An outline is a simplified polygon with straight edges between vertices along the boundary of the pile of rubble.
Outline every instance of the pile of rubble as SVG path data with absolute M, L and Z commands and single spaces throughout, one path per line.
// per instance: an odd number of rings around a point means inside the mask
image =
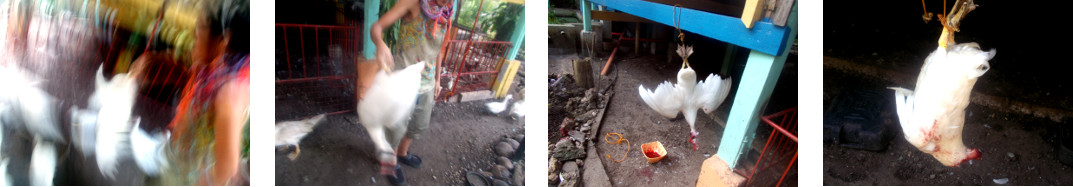
M 549 144 L 548 149 L 550 155 L 548 183 L 551 185 L 566 186 L 572 187 L 581 185 L 579 181 L 581 177 L 580 168 L 583 168 L 587 152 L 592 150 L 594 134 L 597 129 L 604 110 L 612 94 L 605 91 L 610 87 L 581 89 L 573 85 L 573 79 L 571 75 L 566 74 L 558 76 L 552 75 L 549 79 L 549 106 L 549 120 L 556 120 L 561 116 L 561 122 L 548 124 L 558 124 L 557 127 L 548 127 L 559 131 L 549 133 L 549 140 L 556 140 L 553 144 Z

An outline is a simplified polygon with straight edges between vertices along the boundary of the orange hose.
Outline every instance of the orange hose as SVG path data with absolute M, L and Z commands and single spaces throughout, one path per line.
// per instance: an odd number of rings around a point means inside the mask
M 604 138 L 606 143 L 613 144 L 621 144 L 622 141 L 625 141 L 627 145 L 627 150 L 624 154 L 622 159 L 620 160 L 616 160 L 612 158 L 609 154 L 605 155 L 607 158 L 611 159 L 616 162 L 620 162 L 624 161 L 629 152 L 630 146 L 628 139 L 623 138 L 621 134 L 617 133 L 607 133 Z M 614 142 L 611 141 L 606 139 L 612 135 L 617 135 L 619 137 L 615 138 Z

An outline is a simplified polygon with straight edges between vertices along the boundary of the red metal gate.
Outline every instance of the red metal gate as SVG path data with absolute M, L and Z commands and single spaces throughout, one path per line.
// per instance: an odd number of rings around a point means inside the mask
M 746 186 L 777 186 L 782 185 L 790 171 L 797 171 L 796 166 L 798 155 L 797 122 L 797 107 L 762 117 L 762 121 L 773 128 L 762 151 L 752 171 L 748 171 L 748 180 Z M 796 181 L 796 179 L 790 179 L 790 181 Z M 737 172 L 744 174 L 744 171 Z
M 463 92 L 489 88 L 504 61 L 506 54 L 511 47 L 512 42 L 487 41 L 450 40 L 445 42 L 442 50 L 443 58 L 440 63 L 442 68 L 440 75 L 441 86 L 445 86 L 439 95 L 438 100 L 443 100 L 456 94 Z
M 356 105 L 354 84 L 356 76 L 355 69 L 355 63 L 361 52 L 361 26 L 338 26 L 294 24 L 283 24 L 277 23 L 275 29 L 276 37 L 276 93 L 276 120 L 297 119 L 319 114 L 338 114 L 353 111 Z M 347 25 L 361 25 L 352 23 Z

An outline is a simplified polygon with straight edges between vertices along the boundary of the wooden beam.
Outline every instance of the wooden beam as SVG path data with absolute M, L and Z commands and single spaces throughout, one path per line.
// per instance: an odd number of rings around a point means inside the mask
M 775 8 L 776 9 L 774 15 L 771 16 L 772 22 L 777 26 L 785 26 L 787 22 L 790 12 L 793 7 L 795 0 L 777 0 Z
M 752 28 L 755 22 L 759 20 L 762 16 L 764 2 L 767 0 L 747 0 L 741 16 L 741 20 L 744 24 L 746 28 Z
M 591 18 L 595 20 L 605 20 L 609 21 L 628 22 L 636 22 L 655 23 L 654 21 L 650 20 L 640 17 L 625 13 L 608 11 L 591 11 Z
M 786 46 L 785 42 L 789 37 L 790 27 L 778 27 L 770 22 L 756 22 L 751 29 L 742 26 L 742 20 L 738 18 L 706 12 L 685 8 L 675 11 L 673 6 L 638 0 L 588 0 L 606 7 L 651 20 L 669 26 L 673 26 L 676 16 L 682 19 L 679 25 L 680 29 L 698 34 L 703 36 L 772 55 L 779 55 L 780 50 Z
M 724 3 L 715 1 L 695 0 L 644 0 L 647 1 L 672 6 L 676 5 L 680 5 L 680 7 L 714 13 L 730 16 L 740 16 L 743 9 L 743 5 L 737 5 Z

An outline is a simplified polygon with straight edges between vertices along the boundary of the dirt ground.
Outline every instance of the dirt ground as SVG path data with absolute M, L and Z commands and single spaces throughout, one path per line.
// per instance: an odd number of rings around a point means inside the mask
M 966 146 L 980 149 L 983 154 L 982 159 L 954 167 L 944 167 L 931 156 L 919 151 L 905 140 L 897 122 L 888 124 L 896 133 L 885 150 L 877 152 L 846 148 L 830 144 L 824 145 L 823 184 L 828 185 L 1000 185 L 995 179 L 1008 179 L 1007 185 L 1073 185 L 1073 178 L 1068 177 L 1073 171 L 1073 167 L 1060 163 L 1058 158 L 1059 138 L 1070 135 L 1070 130 L 1064 125 L 1069 123 L 1069 116 L 1057 120 L 1003 107 L 983 106 L 972 102 L 967 108 L 963 137 Z M 849 62 L 851 66 L 869 66 L 905 76 L 906 80 L 894 80 L 869 73 L 839 70 L 831 67 L 825 61 L 823 96 L 825 107 L 840 94 L 851 90 L 868 89 L 882 90 L 889 85 L 913 88 L 925 57 L 935 49 L 940 27 L 938 23 L 925 24 L 920 21 L 919 12 L 916 16 L 894 13 L 899 10 L 920 10 L 920 3 L 882 4 L 890 9 L 845 10 L 839 14 L 855 15 L 824 24 L 824 57 Z M 1019 37 L 1034 35 L 1033 31 L 1021 30 L 1006 31 L 1001 29 L 1013 23 L 1000 21 L 1006 11 L 1027 6 L 1013 2 L 977 2 L 980 6 L 962 21 L 961 31 L 955 35 L 958 42 L 978 42 L 984 50 L 996 49 L 998 54 L 990 61 L 991 69 L 979 78 L 973 89 L 974 93 L 987 94 L 1000 98 L 1063 111 L 1072 111 L 1073 97 L 1065 71 L 1060 68 L 1048 68 L 1053 60 L 1052 54 L 1062 54 L 1061 49 L 1026 47 L 1063 41 L 1025 40 Z M 875 6 L 865 4 L 856 6 Z
M 481 170 L 489 171 L 497 156 L 491 148 L 503 137 L 524 134 L 524 118 L 515 118 L 505 115 L 500 116 L 488 112 L 485 103 L 502 100 L 489 99 L 469 102 L 441 102 L 435 104 L 430 125 L 421 138 L 413 141 L 410 152 L 421 157 L 423 161 L 421 168 L 402 166 L 407 185 L 466 185 L 465 172 Z M 358 116 L 352 112 L 329 116 L 301 141 L 301 153 L 297 159 L 292 161 L 286 156 L 296 148 L 292 147 L 276 150 L 275 164 L 276 170 L 275 185 L 369 185 L 388 186 L 387 178 L 379 174 L 379 161 L 374 157 L 375 149 L 364 127 L 359 124 Z M 297 111 L 316 106 L 306 106 L 297 108 L 277 108 L 276 116 L 304 116 L 308 111 Z M 524 76 L 517 76 L 510 92 L 515 98 L 512 102 L 524 98 L 519 87 L 524 80 Z M 285 102 L 289 106 L 299 106 L 292 101 L 281 102 L 277 101 L 277 105 Z M 524 158 L 516 158 L 512 161 L 524 162 Z
M 613 186 L 688 186 L 695 185 L 703 161 L 716 153 L 728 113 L 737 87 L 732 87 L 731 94 L 713 114 L 716 118 L 701 113 L 696 120 L 696 128 L 700 133 L 697 142 L 699 149 L 694 152 L 692 144 L 688 142 L 690 127 L 681 115 L 673 120 L 660 115 L 647 106 L 639 97 L 637 88 L 638 84 L 650 88 L 675 76 L 681 65 L 680 61 L 672 63 L 668 62 L 665 55 L 636 55 L 620 51 L 607 76 L 598 75 L 607 59 L 602 57 L 592 61 L 592 66 L 597 80 L 596 87 L 601 89 L 617 76 L 611 91 L 615 93 L 607 107 L 602 123 L 594 141 L 601 161 Z M 792 62 L 788 62 L 773 95 L 772 100 L 764 114 L 768 114 L 796 106 L 796 58 Z M 706 54 L 698 58 L 691 57 L 691 64 L 698 74 L 718 73 L 722 60 L 722 56 L 704 57 L 712 54 Z M 668 156 L 655 164 L 648 164 L 640 150 L 641 144 L 659 141 L 667 148 Z M 572 60 L 577 59 L 577 55 L 553 55 L 549 57 L 549 74 L 573 73 Z M 610 155 L 616 159 L 621 159 L 625 149 L 624 145 L 605 143 L 603 138 L 606 133 L 621 133 L 625 139 L 629 139 L 631 148 L 622 162 L 615 162 L 603 155 Z M 549 112 L 549 140 L 559 140 L 558 126 L 567 114 L 553 110 Z M 736 86 L 740 78 L 744 63 L 734 63 L 730 71 Z M 764 141 L 771 128 L 760 127 L 754 144 Z M 706 46 L 697 49 L 708 50 L 718 50 L 720 55 L 725 49 L 718 46 Z M 555 89 L 549 88 L 550 95 L 556 93 Z M 548 102 L 555 102 L 550 97 Z M 796 185 L 796 174 L 793 180 Z

